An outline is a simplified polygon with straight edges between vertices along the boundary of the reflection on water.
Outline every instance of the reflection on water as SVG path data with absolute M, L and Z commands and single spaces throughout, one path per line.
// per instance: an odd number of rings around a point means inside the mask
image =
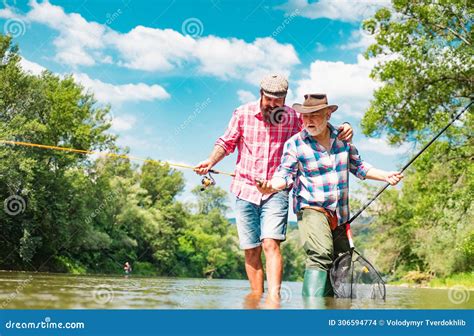
M 277 308 L 288 309 L 355 309 L 384 308 L 457 309 L 474 308 L 474 291 L 468 291 L 461 286 L 452 290 L 440 289 L 409 288 L 393 286 L 387 286 L 387 301 L 322 298 L 304 298 L 300 295 L 302 283 L 284 281 L 281 300 L 277 302 L 264 296 L 253 296 L 248 294 L 248 282 L 242 280 L 150 278 L 115 276 L 79 276 L 56 274 L 5 272 L 0 272 L 0 309 L 58 309 L 77 308 L 116 309 L 269 309 Z

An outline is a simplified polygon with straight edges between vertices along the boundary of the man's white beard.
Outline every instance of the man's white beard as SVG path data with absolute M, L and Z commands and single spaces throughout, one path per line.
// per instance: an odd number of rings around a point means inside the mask
M 318 136 L 324 132 L 325 128 L 326 127 L 319 126 L 315 126 L 317 127 L 309 128 L 305 127 L 306 131 L 312 136 Z

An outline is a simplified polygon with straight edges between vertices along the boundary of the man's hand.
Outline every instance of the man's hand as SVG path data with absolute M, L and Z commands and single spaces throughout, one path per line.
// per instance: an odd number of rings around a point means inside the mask
M 272 186 L 271 181 L 259 180 L 255 180 L 256 186 L 259 192 L 263 194 L 271 194 L 277 192 Z
M 351 125 L 347 123 L 345 123 L 338 127 L 339 132 L 338 139 L 342 141 L 351 142 L 352 140 L 353 134 L 353 130 Z
M 399 183 L 402 178 L 404 177 L 402 173 L 398 172 L 388 172 L 385 178 L 385 181 L 391 185 L 393 186 Z
M 194 170 L 197 174 L 202 175 L 206 175 L 211 168 L 212 168 L 214 164 L 210 159 L 206 159 L 208 160 L 203 161 L 196 166 L 195 165 Z

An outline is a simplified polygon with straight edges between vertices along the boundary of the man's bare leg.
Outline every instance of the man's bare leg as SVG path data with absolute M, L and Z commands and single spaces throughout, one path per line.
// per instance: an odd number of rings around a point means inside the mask
M 283 266 L 279 240 L 272 239 L 263 239 L 263 249 L 265 254 L 266 260 L 266 270 L 268 289 L 268 296 L 272 299 L 279 300 L 280 296 L 280 290 L 282 279 L 282 274 Z
M 254 248 L 245 250 L 245 267 L 247 275 L 249 280 L 252 293 L 259 295 L 263 294 L 264 288 L 264 276 L 263 267 L 261 259 L 262 246 L 259 246 Z

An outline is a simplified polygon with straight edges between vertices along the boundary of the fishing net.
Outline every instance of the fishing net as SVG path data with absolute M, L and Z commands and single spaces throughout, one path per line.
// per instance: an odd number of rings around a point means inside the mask
M 352 250 L 339 255 L 334 262 L 330 272 L 330 278 L 336 298 L 380 299 L 385 300 L 386 294 L 385 284 L 380 274 L 371 263 L 356 251 Z

